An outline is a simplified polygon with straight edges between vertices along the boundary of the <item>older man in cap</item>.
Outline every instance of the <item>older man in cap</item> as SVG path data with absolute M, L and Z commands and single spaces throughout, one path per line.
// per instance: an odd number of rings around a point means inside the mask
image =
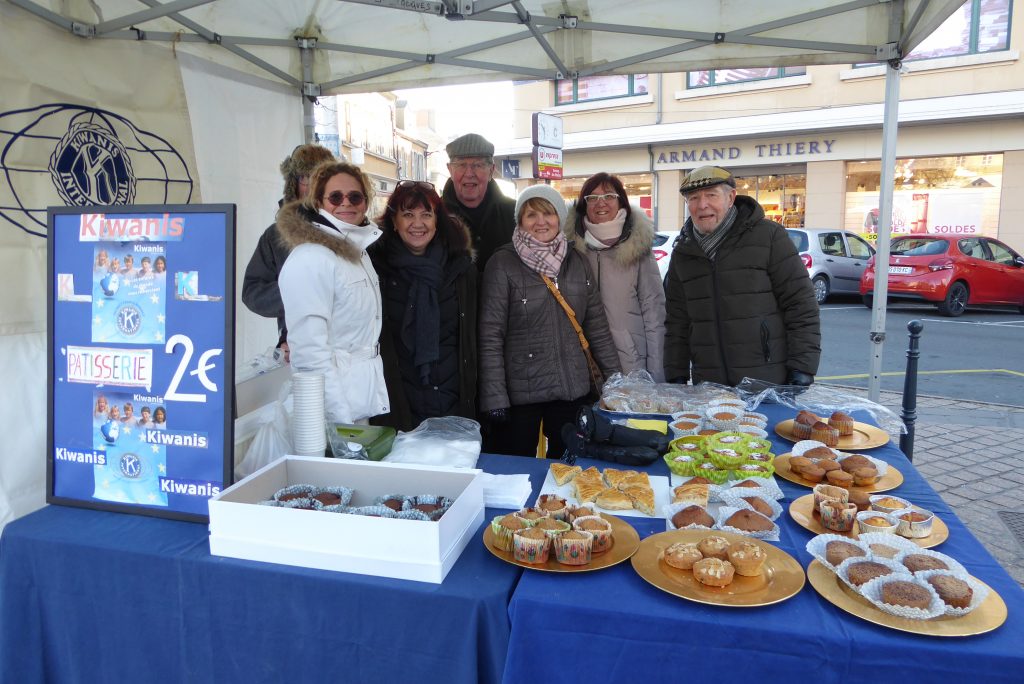
M 448 169 L 451 177 L 443 189 L 442 197 L 448 209 L 462 218 L 470 228 L 478 269 L 482 272 L 487 261 L 497 248 L 510 242 L 515 225 L 514 214 L 515 200 L 504 195 L 493 178 L 494 168 L 494 145 L 478 134 L 470 133 L 455 139 L 445 147 L 449 157 Z
M 277 319 L 279 337 L 278 346 L 287 354 L 287 332 L 285 325 L 284 309 L 278 286 L 278 275 L 289 253 L 288 249 L 280 240 L 275 222 L 264 231 L 246 268 L 242 288 L 242 302 L 253 312 L 262 316 Z M 304 144 L 296 147 L 279 167 L 284 180 L 283 196 L 278 205 L 301 198 L 307 194 L 309 174 L 316 166 L 325 161 L 332 161 L 336 158 L 328 148 L 313 144 Z
M 680 188 L 690 213 L 673 252 L 666 280 L 666 318 L 665 361 L 666 377 L 678 383 L 707 381 L 734 386 L 746 376 L 775 384 L 811 385 L 818 367 L 820 355 L 819 311 L 807 271 L 784 227 L 765 218 L 763 208 L 752 198 L 737 194 L 732 173 L 718 167 L 704 166 L 686 174 Z

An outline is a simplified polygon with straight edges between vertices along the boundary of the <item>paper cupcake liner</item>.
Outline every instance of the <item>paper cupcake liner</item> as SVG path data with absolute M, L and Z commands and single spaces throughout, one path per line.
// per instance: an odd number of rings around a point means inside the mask
M 720 500 L 722 495 L 726 492 L 734 489 L 740 492 L 750 492 L 754 495 L 766 496 L 772 499 L 780 500 L 786 497 L 773 477 L 767 478 L 753 478 L 743 477 L 741 478 L 732 478 L 716 488 L 712 488 L 712 496 Z M 751 478 L 762 486 L 757 488 L 747 487 L 736 487 L 739 483 Z
M 550 517 L 549 513 L 546 511 L 532 507 L 528 507 L 514 512 L 513 515 L 514 515 L 524 521 L 529 528 L 535 525 L 538 518 L 534 519 L 524 517 L 524 514 L 528 512 L 536 512 L 542 517 Z
M 820 447 L 829 448 L 838 460 L 842 452 L 828 446 L 823 442 L 811 439 L 805 439 L 795 443 L 791 451 L 793 456 L 802 456 L 812 449 Z
M 695 422 L 699 422 L 703 421 L 704 417 L 703 411 L 690 409 L 673 413 L 671 417 L 673 421 L 688 420 Z
M 772 444 L 765 434 L 765 436 L 751 437 L 747 442 L 747 447 L 748 453 L 772 453 Z
M 722 492 L 721 497 L 722 501 L 728 506 L 739 509 L 743 508 L 755 510 L 749 502 L 743 500 L 743 497 L 755 497 L 763 501 L 772 509 L 771 521 L 775 521 L 783 512 L 782 506 L 772 497 L 753 493 L 753 489 L 750 493 L 743 492 L 744 487 L 737 489 L 732 489 Z
M 334 494 L 340 497 L 340 501 L 339 504 L 329 504 L 331 505 L 339 505 L 348 506 L 352 500 L 353 490 L 349 488 L 341 486 L 332 486 L 328 487 L 317 487 L 310 495 L 314 497 L 320 494 L 325 493 Z M 325 508 L 328 504 L 324 504 Z
M 747 412 L 746 403 L 737 397 L 735 398 L 712 399 L 706 403 L 707 408 L 711 409 L 712 408 L 727 407 L 735 410 L 741 415 Z
M 972 596 L 971 601 L 967 608 L 957 608 L 942 602 L 944 607 L 944 615 L 958 617 L 966 615 L 978 608 L 988 597 L 990 590 L 986 585 L 965 572 L 938 570 L 918 572 L 917 578 L 927 583 L 928 579 L 934 576 L 945 575 L 955 577 L 967 583 L 972 588 Z
M 554 494 L 541 494 L 536 501 L 534 507 L 548 512 L 549 517 L 562 521 L 566 520 L 568 513 L 568 503 L 565 498 Z M 562 503 L 561 508 L 555 509 L 542 508 L 541 503 L 552 500 Z
M 273 499 L 277 501 L 281 501 L 282 497 L 292 494 L 300 494 L 306 497 L 315 491 L 318 488 L 309 484 L 297 484 L 285 487 L 279 490 L 273 495 Z
M 512 551 L 514 530 L 506 528 L 500 524 L 501 519 L 505 517 L 505 513 L 494 517 L 491 522 L 491 528 L 494 539 L 494 546 L 500 550 L 507 551 Z
M 552 519 L 560 524 L 560 529 L 544 529 L 545 534 L 553 541 L 554 541 L 563 534 L 573 528 L 568 522 L 562 520 Z
M 409 497 L 407 510 L 417 510 L 414 506 L 421 505 L 435 505 L 439 507 L 433 511 L 418 511 L 425 513 L 431 521 L 438 521 L 451 506 L 454 501 L 448 497 L 422 494 Z
M 257 502 L 257 505 L 263 506 L 276 507 L 283 507 L 283 503 L 273 499 Z
M 775 456 L 769 452 L 748 452 L 747 459 L 743 465 L 749 464 L 752 465 L 760 465 L 771 466 L 774 470 L 774 462 Z
M 707 443 L 708 451 L 717 448 L 727 448 L 739 451 L 747 451 L 746 446 L 749 440 L 745 433 L 737 431 L 726 431 L 707 437 Z
M 894 559 L 901 563 L 907 556 L 917 554 L 931 556 L 941 560 L 946 564 L 948 570 L 965 574 L 969 574 L 962 564 L 953 558 L 945 554 L 928 549 L 918 548 L 914 545 L 915 549 L 910 549 L 897 555 Z
M 681 510 L 695 504 L 685 503 L 672 503 L 662 506 L 662 513 L 666 523 L 666 531 L 671 531 L 677 529 L 695 529 L 706 530 L 717 529 L 717 520 L 711 528 L 694 524 L 688 525 L 681 528 L 676 528 L 672 523 L 672 517 Z M 707 507 L 701 507 L 706 511 Z M 714 520 L 714 515 L 711 516 Z
M 676 423 L 681 421 L 675 421 L 669 424 L 669 428 L 675 438 L 679 438 L 687 436 L 696 436 L 701 430 L 705 428 L 705 421 L 695 421 L 695 427 L 689 428 L 683 428 L 677 427 Z
M 532 539 L 524 537 L 521 534 L 517 533 L 513 535 L 513 556 L 516 561 L 534 564 L 541 564 L 547 562 L 552 542 L 551 538 L 545 535 L 542 539 Z
M 876 534 L 890 536 L 896 536 L 897 523 L 895 519 L 892 515 L 883 513 L 879 511 L 868 510 L 866 511 L 859 511 L 856 515 L 856 519 L 855 528 L 858 532 L 858 537 L 862 534 Z M 862 526 L 862 522 L 874 517 L 881 517 L 891 523 L 891 527 L 883 529 L 865 524 Z
M 773 464 L 764 463 L 750 464 L 746 463 L 732 470 L 729 479 L 732 479 L 741 481 L 745 479 L 755 478 L 760 479 L 770 479 L 774 475 L 775 469 Z
M 720 485 L 729 479 L 731 471 L 726 469 L 714 468 L 694 468 L 693 475 L 703 477 L 711 481 L 712 483 Z
M 324 508 L 323 504 L 320 501 L 307 497 L 280 502 L 280 507 L 297 509 L 314 510 L 320 511 Z
M 350 512 L 350 507 L 346 505 L 340 504 L 336 504 L 332 505 L 323 506 L 321 510 L 326 512 L 346 514 Z
M 393 512 L 392 517 L 396 519 L 408 520 L 431 521 L 436 521 L 438 518 L 430 514 L 414 509 L 412 509 L 403 511 Z
M 689 454 L 682 454 L 670 451 L 664 455 L 663 459 L 671 472 L 678 475 L 683 476 L 690 477 L 694 475 L 694 470 L 697 464 L 704 460 Z M 690 460 L 684 461 L 679 461 L 675 459 L 680 456 L 690 457 Z
M 387 494 L 374 498 L 373 503 L 375 505 L 384 505 L 386 501 L 400 501 L 400 506 L 399 510 L 408 510 L 410 497 L 403 494 Z
M 897 557 L 903 551 L 913 552 L 921 548 L 909 540 L 889 533 L 875 533 L 866 533 L 858 535 L 858 541 L 867 547 L 870 555 L 872 559 L 885 559 L 885 556 L 878 555 L 869 548 L 873 544 L 882 544 L 897 550 Z
M 587 515 L 597 515 L 597 509 L 595 504 L 587 502 L 573 506 L 570 505 L 566 513 L 566 522 L 571 523 L 577 518 Z
M 566 539 L 564 534 L 553 544 L 556 555 L 556 560 L 560 563 L 568 565 L 585 565 L 591 561 L 592 553 L 593 535 L 587 531 L 578 531 L 585 539 Z
M 933 512 L 924 509 L 916 508 L 908 508 L 895 511 L 889 515 L 897 526 L 895 533 L 899 536 L 911 539 L 920 539 L 931 535 L 936 517 Z M 902 516 L 911 513 L 928 514 L 929 518 L 925 521 L 917 522 L 913 522 L 902 520 Z
M 736 431 L 749 435 L 749 436 L 763 439 L 767 437 L 768 433 L 765 429 L 750 425 L 740 424 Z
M 347 513 L 354 515 L 360 515 L 374 517 L 389 518 L 393 518 L 397 517 L 397 513 L 391 509 L 385 506 L 378 506 L 370 505 L 368 506 L 350 507 Z
M 764 414 L 752 411 L 746 411 L 741 417 L 741 424 L 752 425 L 756 425 L 763 429 L 767 426 L 768 421 L 768 417 Z
M 726 470 L 730 470 L 747 463 L 747 455 L 742 446 L 737 445 L 734 447 L 716 447 L 709 448 L 707 456 L 712 463 L 719 468 Z M 723 449 L 733 453 L 721 453 Z
M 685 444 L 696 444 L 702 454 L 706 449 L 706 441 L 704 437 L 693 435 L 691 436 L 686 436 L 673 439 L 669 444 L 669 451 L 680 451 L 685 453 L 687 450 L 682 448 L 680 445 Z
M 913 620 L 927 620 L 943 615 L 945 611 L 945 605 L 931 585 L 916 578 L 900 578 L 904 581 L 909 581 L 924 588 L 929 592 L 931 599 L 928 609 L 922 609 L 893 605 L 885 603 L 881 600 L 882 587 L 889 581 L 896 581 L 892 577 L 880 577 L 872 580 L 861 587 L 859 593 L 881 611 L 895 616 Z
M 573 524 L 573 528 L 579 531 L 584 531 L 589 532 L 593 535 L 592 550 L 592 555 L 603 553 L 611 549 L 613 544 L 613 535 L 610 523 L 600 516 L 596 515 L 594 516 L 585 516 L 576 518 Z M 599 520 L 603 522 L 607 525 L 606 529 L 600 530 L 582 530 L 580 526 L 583 522 L 589 520 Z
M 828 544 L 833 541 L 840 541 L 849 543 L 862 549 L 865 553 L 864 559 L 871 558 L 868 544 L 860 540 L 853 540 L 846 536 L 833 534 L 820 534 L 809 540 L 805 548 L 810 554 L 826 567 L 836 573 L 837 567 L 828 561 L 826 557 L 826 548 Z
M 749 531 L 738 529 L 726 524 L 725 521 L 733 514 L 742 509 L 732 506 L 724 505 L 718 509 L 715 529 L 738 534 L 758 539 L 772 541 L 779 541 L 779 526 L 773 522 L 772 529 L 764 531 Z
M 861 557 L 857 558 L 848 558 L 841 563 L 836 569 L 836 574 L 845 584 L 859 594 L 862 587 L 867 585 L 857 586 L 850 581 L 848 574 L 850 566 L 858 562 L 876 562 L 890 569 L 893 573 L 883 576 L 893 579 L 903 579 L 910 580 L 914 578 L 903 566 L 891 559 L 881 558 L 872 558 Z

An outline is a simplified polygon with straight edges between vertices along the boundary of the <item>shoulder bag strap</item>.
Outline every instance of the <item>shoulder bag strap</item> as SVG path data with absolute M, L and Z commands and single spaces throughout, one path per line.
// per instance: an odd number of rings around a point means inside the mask
M 572 326 L 579 338 L 583 350 L 586 357 L 592 380 L 599 391 L 603 383 L 602 375 L 599 367 L 591 354 L 589 342 L 586 338 L 582 329 L 576 318 L 574 311 L 558 290 L 551 279 L 544 274 L 540 274 L 543 281 L 565 312 Z

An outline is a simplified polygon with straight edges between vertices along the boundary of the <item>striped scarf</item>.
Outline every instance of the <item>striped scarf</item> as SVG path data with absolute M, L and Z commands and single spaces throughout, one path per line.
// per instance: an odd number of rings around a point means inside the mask
M 567 240 L 561 233 L 549 242 L 545 243 L 537 240 L 517 225 L 512 236 L 512 245 L 525 265 L 539 274 L 553 278 L 557 277 L 562 263 L 567 253 Z
M 709 235 L 704 235 L 694 227 L 690 218 L 690 227 L 693 235 L 709 259 L 714 260 L 719 246 L 723 241 L 726 236 L 738 213 L 736 207 L 732 205 L 721 223 Z

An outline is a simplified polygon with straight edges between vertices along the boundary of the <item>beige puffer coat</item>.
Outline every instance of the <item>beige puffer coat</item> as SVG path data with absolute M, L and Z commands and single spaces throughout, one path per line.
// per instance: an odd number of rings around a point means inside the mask
M 577 252 L 586 257 L 599 287 L 610 331 L 616 347 L 623 373 L 640 369 L 647 370 L 656 382 L 664 382 L 665 293 L 656 261 L 652 252 L 654 227 L 646 212 L 636 205 L 631 205 L 631 213 L 623 229 L 624 239 L 603 251 L 587 245 L 584 235 L 583 214 L 578 214 L 576 206 L 570 207 L 564 233 Z

